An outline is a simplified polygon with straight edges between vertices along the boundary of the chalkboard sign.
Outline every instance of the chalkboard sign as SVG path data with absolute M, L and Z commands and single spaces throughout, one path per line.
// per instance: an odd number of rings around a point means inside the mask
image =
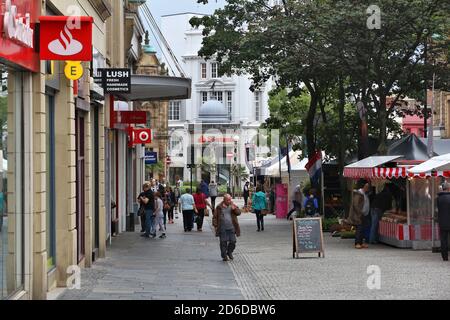
M 293 220 L 293 258 L 297 257 L 298 259 L 298 254 L 303 253 L 318 253 L 319 257 L 324 257 L 323 236 L 322 229 L 321 218 L 298 218 Z

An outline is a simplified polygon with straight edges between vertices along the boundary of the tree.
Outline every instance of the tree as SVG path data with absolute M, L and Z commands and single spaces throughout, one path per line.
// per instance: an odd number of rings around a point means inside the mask
M 190 19 L 193 26 L 204 26 L 203 46 L 199 54 L 207 58 L 214 57 L 220 64 L 219 73 L 248 73 L 252 78 L 256 87 L 274 75 L 279 86 L 290 88 L 293 95 L 299 95 L 303 88 L 307 88 L 311 99 L 305 123 L 306 146 L 309 155 L 315 150 L 314 123 L 319 108 L 324 124 L 327 120 L 325 109 L 329 92 L 338 88 L 339 95 L 340 125 L 341 130 L 345 105 L 350 96 L 363 102 L 367 108 L 375 108 L 379 126 L 378 136 L 380 153 L 386 150 L 387 124 L 399 100 L 407 95 L 420 96 L 432 74 L 437 73 L 437 88 L 448 88 L 449 75 L 448 62 L 448 50 L 450 38 L 449 1 L 433 0 L 378 0 L 382 15 L 380 29 L 370 30 L 366 24 L 369 17 L 366 12 L 370 2 L 362 0 L 283 1 L 279 6 L 268 6 L 266 0 L 229 0 L 224 8 L 216 11 L 214 15 Z M 387 106 L 386 96 L 395 96 L 392 105 Z M 445 35 L 439 41 L 430 39 L 433 34 Z M 198 0 L 200 4 L 208 0 Z

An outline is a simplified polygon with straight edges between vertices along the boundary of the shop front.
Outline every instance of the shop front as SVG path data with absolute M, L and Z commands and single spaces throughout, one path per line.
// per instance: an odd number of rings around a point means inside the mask
M 39 69 L 39 57 L 35 50 L 34 36 L 35 26 L 40 10 L 40 4 L 35 1 L 15 1 L 7 0 L 1 2 L 0 23 L 0 73 L 2 77 L 0 100 L 2 119 L 7 119 L 1 123 L 1 147 L 0 172 L 2 180 L 0 186 L 0 299 L 24 297 L 31 292 L 33 267 L 31 258 L 34 252 L 32 238 L 28 235 L 33 235 L 33 181 L 31 172 L 33 171 L 32 153 L 33 149 L 33 86 L 39 81 L 39 77 L 36 73 Z M 18 20 L 19 16 L 28 18 Z

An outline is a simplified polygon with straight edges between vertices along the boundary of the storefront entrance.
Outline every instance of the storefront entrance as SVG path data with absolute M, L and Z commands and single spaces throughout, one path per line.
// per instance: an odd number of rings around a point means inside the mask
M 76 115 L 76 185 L 76 218 L 77 240 L 77 261 L 80 262 L 84 258 L 85 252 L 85 241 L 84 237 L 85 233 L 85 193 L 84 195 L 85 186 L 85 125 L 83 113 L 77 110 Z

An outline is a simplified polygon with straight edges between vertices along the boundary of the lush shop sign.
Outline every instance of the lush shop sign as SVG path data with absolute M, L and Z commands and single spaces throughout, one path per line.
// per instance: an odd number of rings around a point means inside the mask
M 39 11 L 39 5 L 38 1 L 30 0 L 0 0 L 1 13 L 0 18 L 0 59 L 4 62 L 22 67 L 29 70 L 37 72 L 39 69 L 39 55 L 35 49 L 35 28 Z

